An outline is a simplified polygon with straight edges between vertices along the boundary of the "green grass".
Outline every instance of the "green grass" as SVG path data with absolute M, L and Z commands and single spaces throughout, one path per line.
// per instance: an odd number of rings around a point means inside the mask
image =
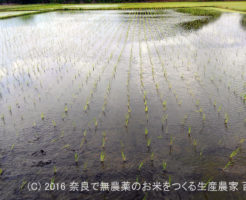
M 61 10 L 107 10 L 128 9 L 145 9 L 168 8 L 186 8 L 199 7 L 199 12 L 205 13 L 207 10 L 210 14 L 214 14 L 219 11 L 225 11 L 229 12 L 234 11 L 246 13 L 246 1 L 242 1 L 238 2 L 237 1 L 233 2 L 227 1 L 229 2 L 164 2 L 142 3 L 128 3 L 94 4 L 39 4 L 17 5 L 0 5 L 0 11 L 8 11 L 6 12 L 15 11 L 35 11 L 35 13 L 54 11 Z M 13 14 L 6 16 L 2 16 L 2 18 L 0 14 L 0 19 L 30 14 L 31 13 L 24 13 Z M 190 11 L 193 13 L 198 13 L 195 11 Z

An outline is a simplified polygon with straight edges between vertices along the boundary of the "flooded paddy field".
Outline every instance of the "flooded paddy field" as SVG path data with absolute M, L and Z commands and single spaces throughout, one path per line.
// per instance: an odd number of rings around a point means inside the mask
M 53 12 L 8 19 L 0 21 L 0 141 L 0 199 L 244 199 L 243 183 L 246 179 L 246 37 L 245 16 L 237 13 L 223 13 L 217 17 L 195 16 L 169 9 L 164 10 L 84 11 Z M 145 188 L 138 191 L 93 191 L 91 183 L 102 182 L 156 183 L 185 184 L 203 182 L 206 189 L 212 181 L 217 183 L 217 191 L 220 180 L 228 183 L 228 192 L 211 192 L 176 190 L 172 187 L 167 191 L 149 191 Z M 89 191 L 69 191 L 69 184 L 73 181 L 80 183 L 84 181 L 89 182 Z M 42 186 L 41 191 L 28 191 L 30 182 L 40 182 Z M 233 191 L 228 182 L 238 182 L 238 191 Z M 53 188 L 45 188 L 45 183 L 59 183 Z M 60 184 L 66 182 L 66 188 L 63 192 Z

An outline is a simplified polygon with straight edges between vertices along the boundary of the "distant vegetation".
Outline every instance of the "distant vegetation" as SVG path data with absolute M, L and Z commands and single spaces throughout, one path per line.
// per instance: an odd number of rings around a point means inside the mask
M 179 8 L 175 10 L 179 11 L 177 12 L 188 13 L 193 15 L 202 16 L 207 16 L 216 17 L 220 16 L 221 13 L 216 10 L 207 9 L 203 8 Z
M 1 0 L 2 5 L 0 5 L 0 19 L 6 19 L 6 18 L 22 16 L 22 15 L 37 14 L 43 12 L 55 11 L 62 10 L 113 10 L 124 9 L 122 10 L 131 9 L 161 9 L 174 8 L 179 9 L 176 11 L 188 13 L 194 15 L 210 16 L 214 18 L 219 16 L 221 12 L 238 12 L 246 14 L 246 1 L 203 1 L 197 2 L 199 1 L 165 2 L 136 2 L 139 0 L 74 0 Z M 200 21 L 196 23 L 197 28 L 202 24 L 207 24 L 206 20 L 201 23 Z M 190 24 L 185 24 L 184 27 L 190 27 Z M 241 25 L 245 25 L 245 20 L 243 20 Z M 11 12 L 13 11 L 20 11 L 18 12 Z M 191 8 L 196 8 L 195 10 Z M 194 25 L 191 26 L 194 27 Z
M 126 2 L 124 3 L 133 2 L 154 2 L 154 0 L 147 1 L 139 0 L 1 0 L 0 4 L 13 4 L 11 3 L 20 4 L 27 4 L 44 3 L 117 3 Z M 187 1 L 194 2 L 204 2 L 207 0 L 180 0 L 185 2 Z M 165 2 L 176 1 L 174 0 L 164 0 L 160 1 L 160 0 L 157 2 Z M 223 0 L 215 0 L 218 1 L 225 1 Z M 214 0 L 209 0 L 212 1 L 216 1 Z M 179 0 L 175 0 L 177 1 Z

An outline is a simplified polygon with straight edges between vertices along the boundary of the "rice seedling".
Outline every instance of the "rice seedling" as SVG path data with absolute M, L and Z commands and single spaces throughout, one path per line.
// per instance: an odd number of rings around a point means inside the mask
M 123 162 L 126 162 L 126 157 L 123 151 L 121 153 Z
M 44 113 L 41 113 L 41 119 L 44 120 Z
M 176 138 L 171 136 L 170 139 L 169 146 L 172 147 L 173 145 L 173 143 L 175 139 Z
M 25 180 L 23 180 L 21 186 L 20 185 L 20 190 L 23 190 L 25 186 L 27 183 L 27 181 Z
M 245 139 L 241 139 L 239 142 L 240 145 L 244 143 L 245 141 Z
M 148 130 L 149 129 L 145 128 L 145 136 L 149 135 L 148 134 Z
M 161 135 L 160 135 L 156 138 L 161 139 L 164 137 Z
M 162 117 L 162 122 L 164 125 L 165 120 L 166 122 L 168 118 L 168 114 L 164 114 Z
M 153 163 L 154 160 L 154 153 L 152 151 L 150 158 Z
M 228 167 L 232 165 L 232 162 L 231 161 L 227 161 L 229 162 L 224 166 L 223 171 L 227 169 Z
M 76 152 L 74 156 L 76 165 L 78 164 L 78 153 Z
M 148 111 L 148 106 L 146 104 L 145 109 L 146 114 Z
M 146 107 L 147 103 L 146 98 L 144 101 L 144 104 Z
M 226 113 L 225 112 L 224 121 L 225 125 L 227 125 L 229 120 L 228 114 Z
M 206 116 L 203 112 L 203 121 L 207 120 L 206 119 Z
M 102 152 L 101 151 L 100 158 L 101 163 L 103 163 L 105 160 L 105 154 L 106 153 Z
M 222 108 L 220 105 L 217 111 L 218 111 L 218 112 L 219 114 Z
M 129 102 L 128 103 L 128 114 L 132 113 L 131 112 L 131 110 Z
M 80 148 L 82 148 L 83 144 L 84 144 L 86 139 L 84 138 L 86 137 L 83 137 L 80 144 Z
M 126 114 L 125 120 L 125 124 L 126 128 L 128 127 L 129 119 L 130 115 L 129 117 L 129 114 Z
M 193 146 L 196 147 L 197 145 L 197 140 L 195 138 L 193 141 Z
M 52 121 L 52 124 L 54 128 L 56 127 L 56 123 L 53 119 Z
M 64 112 L 62 115 L 62 120 L 64 120 L 66 116 L 66 114 Z
M 3 172 L 2 168 L 0 168 L 0 176 L 1 176 Z
M 102 148 L 105 148 L 105 144 L 106 140 L 104 136 L 102 139 Z
M 144 92 L 144 97 L 143 95 L 144 101 L 144 103 L 145 101 L 147 105 L 146 98 L 146 94 L 147 94 L 145 90 Z
M 162 167 L 163 171 L 166 171 L 167 165 L 166 161 L 163 161 L 162 163 Z
M 140 163 L 138 169 L 138 170 L 142 170 L 141 169 L 143 165 L 143 161 L 141 162 Z
M 149 148 L 151 143 L 151 139 L 149 137 L 147 140 L 147 147 Z
M 57 169 L 55 165 L 53 168 L 53 172 L 55 176 L 57 173 Z
M 63 150 L 64 149 L 70 148 L 70 146 L 71 145 L 67 144 L 63 146 Z
M 191 127 L 189 127 L 188 130 L 188 136 L 192 135 L 191 134 Z
M 51 179 L 50 186 L 51 190 L 53 190 L 55 186 L 55 178 L 53 176 Z
M 84 130 L 83 134 L 84 136 L 85 138 L 87 134 L 87 130 Z
M 145 192 L 143 200 L 147 200 L 147 198 L 148 194 L 146 193 Z
M 171 185 L 171 176 L 169 174 L 169 185 Z
M 162 104 L 163 106 L 164 111 L 166 108 L 167 102 L 165 101 L 164 100 Z
M 83 170 L 86 171 L 87 169 L 87 162 L 85 162 L 83 166 Z
M 11 152 L 14 148 L 15 144 L 14 143 L 11 147 Z
M 1 120 L 4 121 L 5 121 L 5 119 L 4 114 L 1 114 Z
M 102 134 L 105 139 L 106 136 L 106 132 L 104 130 Z
M 64 111 L 66 114 L 68 112 L 68 108 L 66 104 L 65 106 Z
M 240 150 L 240 147 L 239 147 L 233 151 L 230 155 L 229 157 L 231 161 L 239 152 Z
M 166 126 L 165 133 L 168 133 L 168 126 Z

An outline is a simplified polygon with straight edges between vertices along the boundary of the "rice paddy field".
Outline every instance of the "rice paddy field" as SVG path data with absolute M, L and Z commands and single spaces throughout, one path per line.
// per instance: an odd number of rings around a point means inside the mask
M 246 165 L 246 30 L 245 15 L 238 13 L 209 12 L 193 11 L 185 9 L 147 9 L 143 10 L 63 11 L 59 11 L 0 20 L 0 188 L 0 199 L 89 199 L 132 199 L 245 199 Z M 93 191 L 91 183 L 116 182 L 126 182 L 171 184 L 170 191 L 157 191 L 150 189 L 111 191 Z M 202 190 L 216 183 L 216 190 L 221 181 L 227 182 L 228 191 L 193 191 L 189 184 L 203 182 Z M 71 191 L 68 186 L 72 181 L 80 183 L 86 180 L 89 184 L 90 191 Z M 32 182 L 36 182 L 42 186 L 40 190 L 29 191 Z M 187 190 L 177 188 L 173 184 L 186 183 Z M 233 182 L 239 185 L 233 190 Z

